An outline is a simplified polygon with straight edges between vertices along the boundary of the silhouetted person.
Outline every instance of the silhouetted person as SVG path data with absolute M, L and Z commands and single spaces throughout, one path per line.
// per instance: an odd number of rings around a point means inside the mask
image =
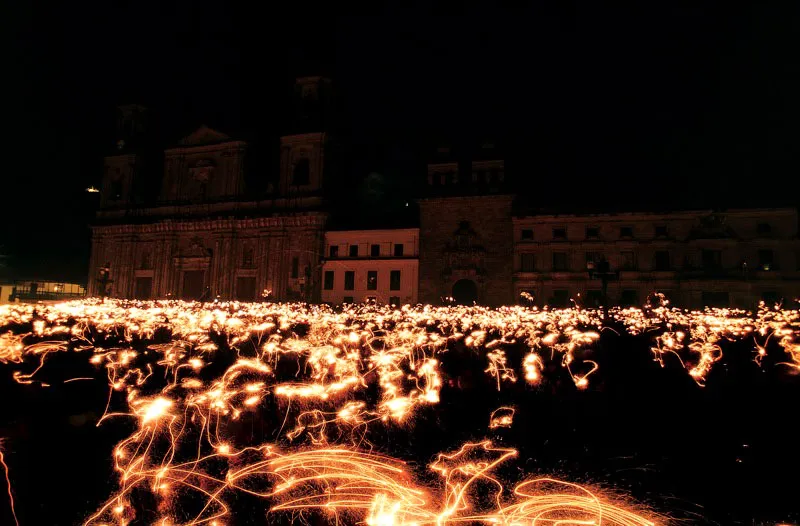
M 104 300 L 108 293 L 108 287 L 111 282 L 110 275 L 110 262 L 106 262 L 104 266 L 100 268 L 98 275 L 99 295 Z

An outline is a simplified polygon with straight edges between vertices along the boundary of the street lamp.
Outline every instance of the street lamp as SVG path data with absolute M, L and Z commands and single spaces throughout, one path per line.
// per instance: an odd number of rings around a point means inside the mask
M 598 262 L 590 261 L 587 262 L 586 267 L 590 279 L 600 279 L 602 288 L 601 297 L 603 309 L 604 317 L 606 320 L 608 317 L 608 298 L 607 294 L 608 282 L 618 278 L 618 271 L 611 271 L 609 262 L 604 259 Z

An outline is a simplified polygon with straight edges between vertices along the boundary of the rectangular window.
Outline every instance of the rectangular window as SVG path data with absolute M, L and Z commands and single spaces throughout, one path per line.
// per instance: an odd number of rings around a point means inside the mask
M 140 269 L 145 270 L 152 270 L 153 266 L 153 262 L 152 253 L 148 250 L 142 250 L 140 253 Z
M 553 291 L 553 296 L 551 299 L 550 304 L 555 307 L 564 307 L 568 306 L 569 302 L 569 291 L 565 289 L 557 289 Z
M 633 228 L 629 226 L 622 226 L 624 227 L 620 227 L 620 237 L 623 238 L 632 238 L 633 236 Z
M 636 261 L 635 252 L 631 251 L 621 251 L 621 265 L 623 270 L 636 270 Z
M 390 290 L 395 291 L 400 290 L 401 284 L 401 270 L 392 270 L 390 273 Z
M 775 305 L 775 304 L 779 302 L 779 296 L 777 292 L 773 290 L 774 291 L 762 291 L 761 300 L 764 301 L 767 307 L 771 307 Z
M 344 296 L 343 299 L 343 303 L 347 304 L 351 304 L 354 303 L 354 298 L 351 296 Z
M 533 272 L 535 269 L 535 253 L 522 253 L 520 256 L 520 270 L 523 272 Z
M 293 257 L 292 259 L 291 274 L 291 278 L 297 279 L 299 276 L 299 257 Z
M 656 225 L 655 228 L 655 236 L 658 237 L 667 237 L 668 233 L 667 226 L 665 225 Z
M 137 277 L 135 280 L 135 291 L 134 295 L 135 299 L 142 300 L 149 300 L 151 296 L 152 288 L 152 277 Z
M 378 282 L 378 271 L 367 271 L 367 290 L 377 290 Z
M 394 243 L 394 256 L 397 257 L 402 257 L 404 254 L 404 244 L 400 243 L 396 243 L 395 245 Z
M 670 269 L 671 264 L 670 259 L 670 255 L 668 251 L 656 251 L 655 253 L 654 262 L 655 270 L 666 271 Z
M 533 240 L 534 237 L 532 229 L 522 229 L 521 232 L 521 239 L 524 240 Z
M 333 290 L 334 286 L 334 271 L 325 271 L 324 276 L 324 285 L 323 283 L 324 290 Z
M 554 252 L 552 256 L 553 262 L 553 271 L 565 271 L 569 269 L 567 253 L 563 252 Z
M 759 223 L 757 226 L 757 233 L 762 235 L 771 233 L 771 225 L 768 223 Z
M 719 270 L 722 266 L 722 254 L 721 250 L 704 249 L 702 252 L 702 263 L 703 269 L 708 270 Z
M 349 257 L 358 257 L 358 246 L 357 244 L 353 244 L 349 246 Z
M 390 296 L 389 300 L 389 304 L 395 306 L 399 306 L 401 305 L 399 296 Z
M 244 247 L 242 254 L 242 268 L 250 268 L 253 266 L 254 258 L 254 251 L 252 247 Z
M 338 258 L 339 254 L 339 246 L 337 245 L 331 245 L 329 248 L 329 257 L 332 258 Z
M 567 238 L 566 229 L 564 228 L 553 228 L 553 239 L 556 240 L 564 240 Z
M 587 290 L 586 297 L 585 306 L 593 308 L 600 307 L 603 303 L 603 299 L 602 294 L 600 290 Z
M 759 268 L 763 270 L 770 270 L 775 268 L 774 261 L 774 254 L 772 250 L 768 249 L 763 249 L 758 251 Z
M 355 271 L 345 271 L 344 290 L 354 290 L 355 275 Z
M 598 252 L 592 251 L 591 252 L 587 252 L 585 253 L 586 263 L 597 263 L 601 261 L 602 259 L 602 254 Z
M 632 289 L 626 289 L 622 291 L 620 300 L 620 304 L 624 307 L 629 307 L 638 305 L 638 294 L 636 290 Z
M 599 228 L 595 227 L 587 227 L 585 231 L 586 237 L 588 239 L 598 239 L 599 237 Z
M 240 301 L 255 301 L 256 287 L 256 277 L 238 277 L 236 281 L 236 299 Z
M 370 251 L 371 257 L 379 257 L 380 255 L 380 245 L 378 244 L 372 244 L 370 248 Z

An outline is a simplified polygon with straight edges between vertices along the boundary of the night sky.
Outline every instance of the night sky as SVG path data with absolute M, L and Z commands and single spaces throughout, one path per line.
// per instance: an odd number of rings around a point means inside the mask
M 271 178 L 277 173 L 277 138 L 286 129 L 291 81 L 297 75 L 324 74 L 334 79 L 339 120 L 332 129 L 342 150 L 338 172 L 357 182 L 375 171 L 389 180 L 422 180 L 430 146 L 447 143 L 456 149 L 488 139 L 504 148 L 507 173 L 537 206 L 561 211 L 798 205 L 800 150 L 800 69 L 797 56 L 797 33 L 800 11 L 788 3 L 744 7 L 660 8 L 647 4 L 625 9 L 594 4 L 579 8 L 539 7 L 524 11 L 465 10 L 456 17 L 432 17 L 435 12 L 396 9 L 379 18 L 343 17 L 314 11 L 310 3 L 295 13 L 269 6 L 255 12 L 238 11 L 223 2 L 129 3 L 98 8 L 71 3 L 49 6 L 23 2 L 11 8 L 6 69 L 5 156 L 0 253 L 9 255 L 1 272 L 22 276 L 86 280 L 90 229 L 96 196 L 83 191 L 88 185 L 101 183 L 102 157 L 114 147 L 114 109 L 117 104 L 142 103 L 157 116 L 159 140 L 165 148 L 203 123 L 248 142 L 263 161 L 256 166 Z

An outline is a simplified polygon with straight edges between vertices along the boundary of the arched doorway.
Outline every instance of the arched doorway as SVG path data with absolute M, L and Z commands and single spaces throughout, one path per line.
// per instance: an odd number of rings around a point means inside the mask
M 455 303 L 462 305 L 473 305 L 478 299 L 478 293 L 477 286 L 474 281 L 467 279 L 462 279 L 453 284 L 452 293 Z

